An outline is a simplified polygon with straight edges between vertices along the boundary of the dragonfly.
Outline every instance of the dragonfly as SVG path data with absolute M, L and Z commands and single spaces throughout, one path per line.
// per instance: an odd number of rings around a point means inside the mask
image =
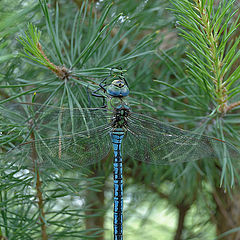
M 157 165 L 189 162 L 201 159 L 214 159 L 219 158 L 219 149 L 224 150 L 225 157 L 236 158 L 240 156 L 238 151 L 233 145 L 220 139 L 183 130 L 142 114 L 133 112 L 127 100 L 130 92 L 128 83 L 122 75 L 120 75 L 107 84 L 107 77 L 100 82 L 99 88 L 92 93 L 93 96 L 103 98 L 103 106 L 96 108 L 69 108 L 49 106 L 44 106 L 40 104 L 31 104 L 34 114 L 34 118 L 30 121 L 32 126 L 36 125 L 40 122 L 44 127 L 46 119 L 58 122 L 58 136 L 35 139 L 21 144 L 9 152 L 19 157 L 23 163 L 30 161 L 33 157 L 37 159 L 38 164 L 69 168 L 81 167 L 101 161 L 113 149 L 114 156 L 113 163 L 114 206 L 113 211 L 113 228 L 114 240 L 123 240 L 123 159 L 129 156 L 135 160 Z M 45 130 L 46 134 L 56 131 L 51 125 L 47 124 Z

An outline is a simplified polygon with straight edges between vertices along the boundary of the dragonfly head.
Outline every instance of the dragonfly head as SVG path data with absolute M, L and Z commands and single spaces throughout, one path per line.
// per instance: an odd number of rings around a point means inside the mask
M 129 89 L 125 81 L 120 79 L 112 81 L 112 83 L 108 86 L 107 91 L 107 92 L 110 96 L 117 97 L 125 97 L 129 95 Z

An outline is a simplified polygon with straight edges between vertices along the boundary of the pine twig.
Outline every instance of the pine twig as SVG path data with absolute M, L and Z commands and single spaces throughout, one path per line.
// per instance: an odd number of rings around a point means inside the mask
M 227 106 L 226 111 L 227 112 L 231 111 L 232 109 L 240 105 L 240 101 L 238 101 L 236 102 L 231 104 Z
M 234 225 L 234 223 L 231 217 L 226 210 L 224 206 L 224 203 L 223 202 L 219 197 L 216 191 L 214 191 L 213 194 L 215 200 L 220 210 L 220 211 L 225 218 L 231 228 L 232 228 L 236 227 Z
M 48 58 L 44 52 L 40 43 L 38 41 L 37 46 L 37 47 L 42 56 L 48 63 L 49 64 L 45 66 L 47 67 L 61 79 L 64 80 L 64 79 L 68 79 L 69 75 L 69 70 L 64 66 L 58 66 L 51 62 Z
M 47 229 L 46 225 L 44 207 L 44 203 L 42 191 L 41 187 L 42 183 L 40 179 L 40 177 L 38 169 L 37 158 L 37 154 L 36 147 L 34 142 L 35 138 L 33 130 L 31 133 L 31 137 L 33 141 L 32 146 L 32 157 L 33 167 L 33 171 L 36 175 L 36 188 L 37 194 L 36 194 L 38 201 L 37 200 L 38 207 L 40 214 L 39 213 L 39 218 L 41 225 L 41 232 L 42 240 L 48 240 Z
M 39 31 L 36 27 L 31 24 L 29 24 L 28 26 L 28 30 L 29 31 L 25 32 L 25 36 L 19 36 L 18 41 L 22 44 L 24 48 L 25 54 L 24 56 L 32 60 L 33 61 L 37 62 L 51 70 L 54 74 L 55 74 L 62 80 L 66 79 L 69 77 L 69 73 L 70 71 L 64 66 L 58 66 L 51 62 L 44 52 L 40 43 L 41 31 Z
M 215 88 L 217 95 L 217 99 L 216 99 L 220 106 L 219 111 L 223 113 L 224 112 L 225 114 L 227 105 L 226 101 L 227 97 L 227 92 L 223 84 L 223 76 L 221 73 L 221 67 L 223 64 L 217 52 L 218 52 L 217 46 L 219 45 L 218 41 L 215 36 L 214 31 L 213 33 L 214 29 L 211 26 L 210 17 L 206 8 L 206 6 L 202 6 L 202 1 L 200 0 L 194 0 L 196 6 L 195 8 L 199 14 L 200 20 L 199 20 L 203 28 L 203 31 L 208 41 L 210 55 L 212 59 L 211 64 L 212 64 L 211 69 L 212 67 L 213 76 L 212 80 L 215 86 Z
M 177 12 L 180 16 L 178 18 L 181 26 L 181 34 L 191 45 L 194 50 L 188 53 L 188 68 L 193 78 L 201 87 L 216 103 L 218 113 L 225 114 L 238 104 L 235 103 L 228 106 L 228 101 L 239 92 L 239 87 L 235 87 L 231 89 L 238 80 L 240 75 L 240 65 L 235 70 L 233 66 L 239 58 L 240 54 L 238 48 L 240 41 L 240 36 L 231 41 L 231 39 L 239 27 L 239 16 L 235 21 L 233 17 L 237 15 L 237 10 L 233 11 L 234 5 L 234 1 L 220 1 L 217 12 L 216 10 L 215 12 L 214 1 L 191 0 L 178 1 L 172 0 Z

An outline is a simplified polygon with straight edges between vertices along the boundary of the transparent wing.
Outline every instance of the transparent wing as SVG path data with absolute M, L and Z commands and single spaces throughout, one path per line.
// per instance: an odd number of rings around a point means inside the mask
M 80 132 L 72 135 L 67 135 L 49 138 L 27 142 L 22 144 L 6 153 L 1 155 L 1 158 L 7 161 L 20 162 L 21 166 L 32 167 L 36 164 L 42 168 L 56 167 L 65 169 L 72 168 L 80 167 L 92 164 L 103 159 L 108 153 L 111 148 L 111 144 L 109 132 L 112 129 L 106 124 L 87 131 Z
M 168 125 L 149 117 L 140 114 L 132 113 L 128 120 L 128 131 L 123 143 L 123 151 L 137 160 L 155 164 L 169 164 L 179 162 L 185 162 L 208 158 L 215 158 L 221 155 L 219 151 L 221 151 L 226 155 L 224 157 L 239 158 L 240 154 L 234 146 L 224 141 L 203 135 L 195 134 L 189 131 L 182 130 L 178 128 Z
M 52 133 L 53 134 L 60 130 L 62 133 L 67 134 L 74 133 L 100 126 L 109 121 L 112 116 L 112 112 L 106 109 L 102 108 L 60 108 L 49 105 L 33 104 L 17 103 L 19 104 L 9 104 L 6 106 L 0 106 L 0 112 L 2 116 L 8 119 L 13 122 L 17 122 L 19 125 L 30 126 L 34 128 L 42 129 L 42 132 L 46 131 L 46 136 L 48 136 Z

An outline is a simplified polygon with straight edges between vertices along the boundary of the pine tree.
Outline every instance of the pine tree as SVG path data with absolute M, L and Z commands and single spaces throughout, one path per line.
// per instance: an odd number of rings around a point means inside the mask
M 133 111 L 140 112 L 185 129 L 217 137 L 238 145 L 239 77 L 239 24 L 237 4 L 233 1 L 211 1 L 201 0 L 167 1 L 163 0 L 135 1 L 130 0 L 108 1 L 50 1 L 40 0 L 19 3 L 4 1 L 0 3 L 4 13 L 0 21 L 1 40 L 0 47 L 1 80 L 0 91 L 0 111 L 1 155 L 6 156 L 7 151 L 22 142 L 31 140 L 37 137 L 51 137 L 58 128 L 58 119 L 51 115 L 44 124 L 34 127 L 29 120 L 34 112 L 34 107 L 19 108 L 19 102 L 32 102 L 61 107 L 79 107 L 98 106 L 102 104 L 101 100 L 89 96 L 88 92 L 96 90 L 100 81 L 110 73 L 112 67 L 117 75 L 121 71 L 129 82 L 131 94 L 130 101 Z M 237 219 L 239 191 L 238 162 L 225 161 L 220 156 L 219 160 L 190 162 L 182 163 L 169 166 L 156 167 L 133 161 L 131 158 L 125 159 L 124 176 L 125 182 L 124 239 L 202 239 L 218 237 L 218 239 L 237 239 L 239 220 Z M 101 162 L 86 169 L 70 169 L 40 170 L 34 161 L 26 168 L 21 166 L 21 159 L 15 159 L 16 163 L 1 161 L 0 221 L 1 239 L 112 239 L 112 156 L 110 152 Z M 160 225 L 149 221 L 149 216 L 158 209 L 159 204 L 167 207 L 169 212 L 177 215 L 177 228 L 166 235 Z M 162 218 L 159 211 L 156 220 Z M 75 122 L 70 116 L 69 121 Z

